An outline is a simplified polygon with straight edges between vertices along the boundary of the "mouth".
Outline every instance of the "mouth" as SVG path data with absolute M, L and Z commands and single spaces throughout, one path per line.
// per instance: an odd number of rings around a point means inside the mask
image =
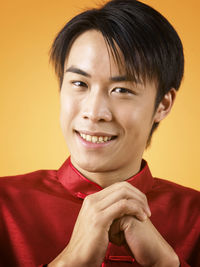
M 91 134 L 75 131 L 81 138 L 88 142 L 96 144 L 101 144 L 106 143 L 117 138 L 117 136 L 116 135 L 112 135 L 97 133 Z

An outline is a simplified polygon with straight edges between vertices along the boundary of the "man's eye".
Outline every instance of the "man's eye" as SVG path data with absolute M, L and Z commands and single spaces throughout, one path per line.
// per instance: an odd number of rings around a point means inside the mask
M 73 81 L 72 84 L 78 87 L 87 87 L 87 86 L 84 82 L 80 81 Z
M 130 90 L 125 88 L 123 88 L 117 87 L 119 88 L 115 88 L 113 91 L 117 93 L 125 94 L 129 94 L 127 93 L 131 94 L 134 93 Z

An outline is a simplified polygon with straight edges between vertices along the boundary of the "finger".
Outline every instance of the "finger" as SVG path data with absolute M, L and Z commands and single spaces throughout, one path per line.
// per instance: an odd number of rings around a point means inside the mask
M 121 182 L 123 183 L 118 183 L 114 186 L 108 190 L 105 189 L 101 191 L 102 195 L 101 193 L 100 195 L 98 191 L 98 195 L 94 196 L 95 197 L 94 201 L 96 202 L 96 209 L 101 210 L 105 209 L 116 202 L 117 202 L 122 199 L 126 199 L 128 200 L 130 199 L 135 200 L 136 203 L 142 207 L 144 211 L 149 217 L 151 216 L 151 212 L 149 207 L 148 204 L 146 196 L 136 188 L 130 185 L 126 182 Z
M 103 199 L 106 195 L 108 195 L 113 192 L 117 191 L 121 188 L 128 188 L 134 193 L 139 196 L 145 195 L 140 191 L 140 190 L 133 186 L 129 183 L 125 181 L 121 182 L 118 182 L 107 187 L 100 191 L 94 194 L 99 197 L 98 198 L 99 200 Z
M 135 203 L 135 201 L 131 200 L 127 200 L 123 199 L 115 203 L 107 208 L 101 212 L 101 216 L 99 219 L 101 224 L 103 225 L 103 224 L 109 229 L 111 225 L 114 220 L 122 217 L 126 215 L 128 215 L 135 216 L 138 220 L 143 221 L 147 220 L 147 216 L 142 207 Z
M 102 200 L 96 204 L 96 208 L 100 211 L 105 209 L 117 202 L 121 200 L 129 200 L 134 201 L 134 204 L 140 206 L 146 214 L 148 216 L 150 216 L 149 207 L 146 198 L 139 196 L 133 194 L 132 191 L 128 190 L 121 189 L 121 190 L 112 193 L 108 196 L 107 196 Z

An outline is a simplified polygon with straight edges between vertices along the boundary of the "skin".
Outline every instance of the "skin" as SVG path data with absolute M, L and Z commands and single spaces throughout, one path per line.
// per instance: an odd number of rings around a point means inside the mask
M 99 267 L 104 259 L 109 241 L 119 245 L 124 244 L 128 246 L 136 260 L 141 266 L 168 267 L 179 266 L 178 257 L 170 246 L 162 237 L 150 221 L 151 213 L 145 195 L 136 188 L 124 181 L 130 177 L 139 172 L 143 153 L 145 149 L 150 130 L 154 122 L 158 122 L 165 118 L 170 111 L 175 98 L 175 92 L 173 88 L 166 94 L 156 110 L 154 109 L 156 93 L 155 83 L 137 84 L 127 80 L 119 81 L 119 77 L 125 76 L 125 73 L 120 73 L 118 67 L 109 52 L 101 33 L 93 30 L 84 33 L 75 40 L 66 59 L 64 77 L 61 92 L 61 126 L 70 151 L 72 164 L 86 177 L 103 187 L 101 191 L 86 197 L 84 201 L 76 222 L 70 242 L 63 251 L 49 266 L 64 266 Z M 79 135 L 80 132 L 92 135 L 103 135 L 115 136 L 114 140 L 102 145 L 91 146 L 84 142 Z
M 121 74 L 112 57 L 110 59 L 105 42 L 101 34 L 95 31 L 91 31 L 83 34 L 76 39 L 65 62 L 65 72 L 60 96 L 61 102 L 61 125 L 71 156 L 71 160 L 74 166 L 85 176 L 103 187 L 105 187 L 119 181 L 125 180 L 140 170 L 142 155 L 145 149 L 147 140 L 154 121 L 159 121 L 165 117 L 170 110 L 173 100 L 171 99 L 175 93 L 173 89 L 165 98 L 166 103 L 161 103 L 157 111 L 154 114 L 154 105 L 156 93 L 156 88 L 154 83 L 147 82 L 146 86 L 142 84 L 135 84 L 131 81 L 114 82 L 110 79 L 114 77 L 124 76 L 125 72 Z M 108 146 L 97 149 L 93 149 L 83 146 L 76 134 L 75 129 L 79 132 L 88 132 L 93 135 L 100 133 L 105 136 L 107 134 L 118 137 Z M 70 71 L 71 66 L 72 67 L 79 69 L 89 74 L 90 78 Z M 129 91 L 120 92 L 120 88 L 127 88 Z

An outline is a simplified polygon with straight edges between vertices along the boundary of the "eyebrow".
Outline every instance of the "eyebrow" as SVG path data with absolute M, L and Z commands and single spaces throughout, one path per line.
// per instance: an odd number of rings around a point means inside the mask
M 111 77 L 110 80 L 114 82 L 130 81 L 132 80 L 130 79 L 126 76 L 113 76 L 115 77 Z
M 87 77 L 91 77 L 91 75 L 84 71 L 78 68 L 71 66 L 73 67 L 69 67 L 66 71 L 66 72 L 70 72 L 82 75 Z
M 84 75 L 83 76 L 91 78 L 91 75 L 88 73 L 84 71 L 79 68 L 73 66 L 69 67 L 66 71 L 67 72 L 75 73 L 80 75 Z M 113 76 L 115 77 L 110 77 L 110 80 L 114 82 L 130 81 L 132 80 L 130 79 L 126 76 Z

